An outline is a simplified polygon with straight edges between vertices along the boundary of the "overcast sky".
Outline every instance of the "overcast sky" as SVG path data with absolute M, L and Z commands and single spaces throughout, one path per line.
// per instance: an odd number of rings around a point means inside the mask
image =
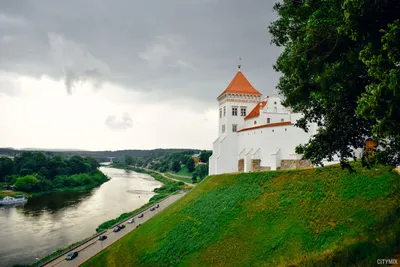
M 216 98 L 227 86 L 237 71 L 238 57 L 242 57 L 242 70 L 254 87 L 265 95 L 271 94 L 275 89 L 279 75 L 271 68 L 279 54 L 280 49 L 270 44 L 270 37 L 267 27 L 277 17 L 272 9 L 274 0 L 146 0 L 71 0 L 65 1 L 43 0 L 0 1 L 0 147 L 28 148 L 74 148 L 94 150 L 173 148 L 188 148 L 211 149 L 218 132 L 218 104 Z

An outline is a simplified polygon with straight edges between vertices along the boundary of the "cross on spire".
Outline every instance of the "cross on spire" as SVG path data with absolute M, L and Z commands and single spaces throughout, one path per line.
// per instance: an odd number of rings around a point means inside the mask
M 239 72 L 241 69 L 241 57 L 239 57 L 238 62 L 239 60 L 238 67 Z

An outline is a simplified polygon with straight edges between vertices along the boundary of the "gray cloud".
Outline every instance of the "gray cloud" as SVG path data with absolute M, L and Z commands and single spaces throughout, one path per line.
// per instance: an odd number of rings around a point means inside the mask
M 233 0 L 173 0 L 169 1 L 159 0 L 146 1 L 132 0 L 109 1 L 105 0 L 73 0 L 60 2 L 51 0 L 14 0 L 0 2 L 0 70 L 38 77 L 44 74 L 64 81 L 69 95 L 73 92 L 74 85 L 82 81 L 91 81 L 99 89 L 104 81 L 108 81 L 123 85 L 129 90 L 138 90 L 158 92 L 170 98 L 179 96 L 187 98 L 195 98 L 205 101 L 215 101 L 216 96 L 225 88 L 236 71 L 237 57 L 242 56 L 243 70 L 255 87 L 264 93 L 272 92 L 280 76 L 271 69 L 280 50 L 271 45 L 267 27 L 275 18 L 272 8 L 274 1 L 256 0 L 247 1 Z
M 106 118 L 105 123 L 105 125 L 111 129 L 116 130 L 126 130 L 132 127 L 133 125 L 133 121 L 130 115 L 131 114 L 125 113 L 119 119 L 118 117 L 114 115 L 110 115 Z

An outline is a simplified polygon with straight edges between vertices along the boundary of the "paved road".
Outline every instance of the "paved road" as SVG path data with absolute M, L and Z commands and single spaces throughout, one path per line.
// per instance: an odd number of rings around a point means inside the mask
M 160 203 L 159 202 L 160 207 L 154 211 L 150 211 L 151 206 L 143 212 L 144 216 L 143 218 L 133 217 L 135 222 L 129 225 L 125 220 L 123 223 L 126 227 L 118 232 L 114 233 L 113 229 L 109 229 L 102 235 L 106 235 L 108 237 L 103 241 L 99 241 L 97 237 L 84 244 L 83 244 L 74 250 L 79 252 L 78 257 L 70 261 L 65 260 L 66 253 L 62 255 L 55 260 L 44 266 L 70 267 L 74 267 L 78 266 L 88 260 L 95 255 L 131 231 L 135 229 L 138 224 L 142 224 L 153 216 L 173 203 L 184 195 L 186 193 L 180 193 L 182 194 L 173 195 L 169 197 Z

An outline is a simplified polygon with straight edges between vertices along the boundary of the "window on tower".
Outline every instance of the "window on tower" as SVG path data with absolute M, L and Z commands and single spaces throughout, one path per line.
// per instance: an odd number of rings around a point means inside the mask
M 238 111 L 238 107 L 232 107 L 232 116 L 237 116 Z
M 222 133 L 225 133 L 225 125 L 222 125 Z
M 224 106 L 223 108 L 224 118 L 226 115 L 226 106 Z
M 220 110 L 220 118 L 222 118 L 222 108 L 220 108 L 219 112 Z
M 270 123 L 270 118 L 267 118 L 267 123 Z
M 246 116 L 246 107 L 241 107 L 241 116 Z
M 232 132 L 237 132 L 237 124 L 233 124 L 232 127 Z

